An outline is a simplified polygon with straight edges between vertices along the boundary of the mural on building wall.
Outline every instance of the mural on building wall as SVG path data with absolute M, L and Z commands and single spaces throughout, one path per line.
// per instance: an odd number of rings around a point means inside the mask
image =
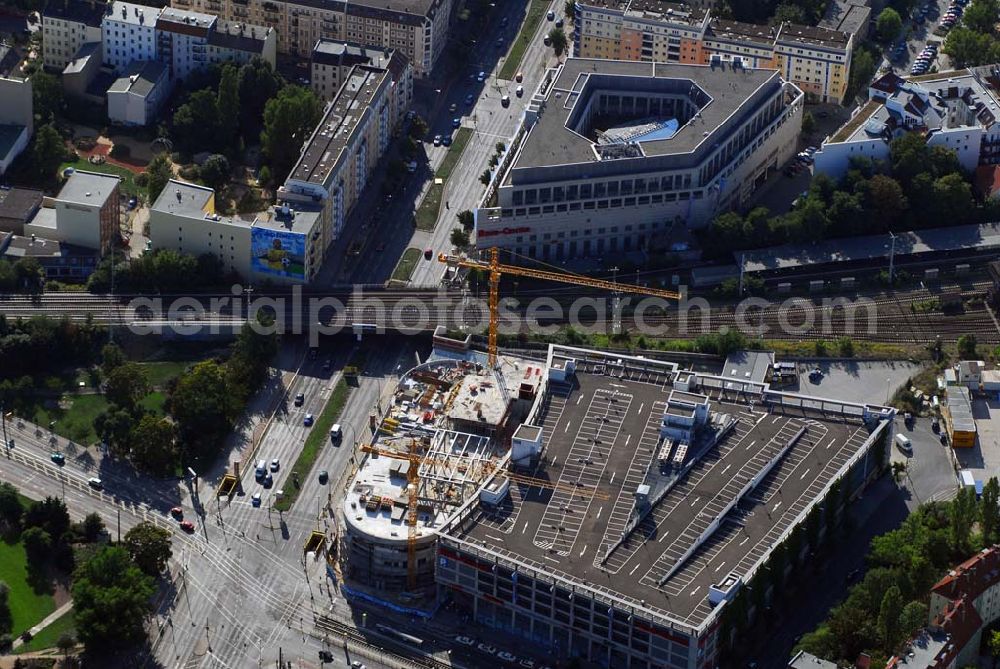
M 252 272 L 302 280 L 305 272 L 304 260 L 305 248 L 305 234 L 259 227 L 254 227 L 251 234 Z

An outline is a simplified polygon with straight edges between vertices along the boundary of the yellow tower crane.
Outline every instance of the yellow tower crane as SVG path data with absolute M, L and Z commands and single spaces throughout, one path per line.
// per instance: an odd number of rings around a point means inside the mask
M 499 281 L 502 274 L 507 274 L 547 280 L 563 283 L 606 289 L 611 291 L 662 297 L 666 299 L 679 299 L 681 295 L 672 291 L 592 278 L 576 274 L 555 271 L 535 269 L 512 265 L 500 264 L 499 259 L 499 251 L 495 246 L 489 249 L 489 261 L 471 259 L 463 256 L 440 254 L 438 260 L 448 266 L 482 270 L 489 273 L 489 307 L 490 313 L 488 343 L 488 363 L 491 368 L 495 367 L 497 360 L 497 335 L 499 320 Z
M 450 461 L 453 457 L 445 455 L 426 456 L 416 452 L 416 440 L 411 440 L 411 451 L 401 451 L 372 444 L 362 444 L 360 448 L 365 453 L 407 461 L 409 465 L 407 472 L 407 490 L 408 508 L 406 517 L 408 526 L 407 547 L 407 587 L 412 591 L 416 586 L 416 533 L 419 479 L 419 464 L 435 462 Z M 505 470 L 496 473 L 515 483 L 569 493 L 583 497 L 591 497 L 602 500 L 609 500 L 609 495 L 592 487 L 564 484 L 519 474 Z M 486 476 L 492 473 L 491 468 Z

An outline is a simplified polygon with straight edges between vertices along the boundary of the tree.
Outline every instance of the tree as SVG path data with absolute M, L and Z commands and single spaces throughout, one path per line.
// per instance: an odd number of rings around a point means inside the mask
M 150 391 L 150 387 L 145 372 L 141 366 L 132 362 L 127 362 L 113 369 L 105 381 L 104 393 L 109 402 L 131 412 L 135 412 L 141 402 Z
M 278 334 L 267 334 L 274 320 L 269 314 L 259 313 L 257 317 L 259 328 L 250 324 L 245 324 L 231 349 L 231 355 L 226 365 L 228 382 L 232 391 L 241 401 L 247 399 L 265 380 L 269 372 L 269 363 L 278 351 Z
M 899 618 L 899 627 L 902 635 L 907 636 L 913 633 L 924 626 L 927 622 L 928 607 L 920 601 L 911 601 L 903 608 Z
M 239 73 L 236 65 L 227 62 L 222 69 L 217 98 L 217 107 L 220 117 L 219 129 L 222 146 L 229 150 L 234 150 L 240 127 Z
M 70 652 L 76 645 L 76 641 L 74 637 L 68 633 L 61 634 L 56 643 L 56 647 L 63 653 L 64 658 L 68 658 Z
M 454 228 L 451 233 L 450 237 L 450 241 L 452 245 L 460 249 L 462 249 L 468 246 L 470 242 L 470 238 L 469 233 L 462 228 Z
M 558 57 L 562 55 L 568 44 L 567 38 L 563 30 L 559 28 L 555 28 L 550 31 L 549 36 L 554 53 Z
M 57 76 L 40 71 L 31 76 L 30 80 L 32 89 L 33 107 L 34 114 L 39 118 L 42 123 L 50 123 L 57 114 L 61 112 L 64 104 L 64 96 L 61 82 Z
M 796 5 L 783 2 L 776 7 L 771 23 L 776 26 L 786 22 L 798 24 L 802 24 L 806 23 L 806 18 L 802 7 Z
M 220 130 L 222 120 L 216 94 L 208 88 L 193 92 L 187 102 L 176 109 L 173 118 L 173 137 L 175 145 L 191 152 L 201 151 L 222 145 Z
M 977 354 L 977 340 L 975 334 L 966 334 L 960 336 L 957 341 L 957 347 L 959 356 L 964 360 L 974 359 Z
M 227 382 L 226 370 L 216 361 L 210 360 L 196 364 L 178 379 L 167 400 L 167 406 L 177 425 L 180 447 L 187 455 L 213 455 L 217 453 L 239 410 L 238 398 L 234 397 Z
M 218 154 L 213 154 L 207 158 L 205 162 L 200 169 L 200 176 L 203 183 L 218 192 L 222 190 L 229 180 L 230 174 L 230 164 L 228 160 L 224 155 Z
M 956 67 L 962 67 L 977 66 L 992 62 L 996 59 L 998 51 L 997 44 L 991 35 L 975 31 L 963 26 L 957 26 L 948 33 L 941 51 L 949 56 Z
M 117 546 L 101 547 L 90 559 L 81 564 L 75 572 L 71 591 L 74 602 L 74 614 L 78 637 L 89 653 L 101 656 L 111 651 L 141 643 L 146 638 L 145 621 L 151 610 L 151 599 L 155 590 L 152 578 L 145 574 L 131 561 L 125 548 Z
M 464 210 L 457 213 L 456 216 L 459 222 L 466 231 L 470 230 L 474 227 L 475 221 L 473 212 L 469 210 Z
M 899 587 L 894 585 L 885 592 L 878 612 L 877 627 L 885 650 L 891 651 L 899 640 L 900 634 L 900 616 L 903 605 L 903 601 Z
M 429 131 L 429 127 L 425 120 L 417 114 L 410 122 L 408 134 L 412 138 L 418 140 L 426 136 Z
M 933 200 L 935 207 L 932 213 L 933 221 L 948 220 L 950 225 L 957 225 L 970 221 L 975 205 L 970 184 L 964 179 L 962 175 L 956 172 L 938 178 L 933 185 Z
M 53 125 L 47 124 L 36 129 L 31 151 L 31 165 L 37 177 L 45 181 L 52 178 L 62 161 L 66 153 L 64 141 Z
M 53 541 L 59 541 L 66 533 L 70 527 L 70 518 L 65 503 L 60 498 L 48 496 L 44 500 L 32 502 L 25 513 L 23 520 L 23 527 L 27 528 L 38 527 L 46 531 Z
M 12 615 L 9 604 L 9 586 L 4 582 L 0 580 L 0 634 L 8 634 L 12 631 L 13 623 Z
M 952 549 L 956 552 L 964 555 L 968 553 L 971 530 L 977 515 L 975 492 L 971 488 L 963 487 L 952 501 L 948 508 L 950 525 L 950 540 Z
M 161 476 L 170 474 L 176 464 L 176 454 L 174 426 L 168 419 L 146 413 L 132 431 L 131 442 L 130 459 L 137 469 L 153 475 Z
M 125 363 L 127 360 L 123 351 L 116 343 L 110 342 L 103 347 L 101 351 L 101 370 L 104 377 L 107 378 L 113 370 Z
M 983 537 L 983 542 L 987 545 L 991 545 L 999 541 L 998 532 L 1000 528 L 1000 485 L 996 477 L 991 477 L 984 486 L 980 504 L 980 527 Z
M 895 179 L 885 175 L 879 174 L 872 177 L 868 184 L 868 200 L 870 205 L 878 214 L 878 219 L 884 221 L 887 229 L 891 229 L 894 223 L 899 220 L 906 208 L 907 202 L 900 183 Z
M 879 39 L 882 43 L 888 43 L 894 40 L 900 34 L 902 27 L 902 20 L 898 12 L 891 7 L 885 7 L 879 14 L 876 20 L 876 32 Z
M 36 566 L 47 563 L 52 556 L 53 540 L 49 532 L 40 527 L 29 527 L 22 532 L 21 538 L 24 545 L 25 553 L 29 563 Z
M 853 56 L 849 76 L 849 91 L 856 92 L 870 81 L 875 71 L 875 61 L 871 51 L 862 47 L 858 47 Z
M 479 181 L 485 185 L 489 185 L 491 178 L 491 172 L 488 168 L 480 176 Z
M 150 204 L 154 203 L 169 181 L 174 176 L 172 168 L 172 163 L 167 153 L 160 153 L 153 157 L 146 169 L 147 183 L 146 189 Z
M 575 16 L 575 0 L 565 0 L 564 4 L 563 9 L 564 16 L 568 19 L 572 21 Z
M 124 544 L 133 562 L 148 575 L 156 577 L 164 570 L 172 554 L 171 547 L 171 533 L 148 522 L 142 522 L 135 526 L 127 532 L 124 538 Z
M 814 117 L 810 111 L 803 114 L 801 129 L 802 135 L 808 137 L 816 130 L 816 122 Z
M 263 151 L 270 163 L 272 174 L 277 181 L 283 181 L 298 158 L 301 147 L 320 120 L 322 109 L 320 102 L 310 90 L 298 86 L 290 85 L 281 89 L 277 96 L 267 101 L 264 111 L 264 123 L 261 139 Z
M 962 17 L 962 24 L 967 28 L 975 32 L 989 35 L 994 32 L 994 27 L 997 22 L 997 18 L 1000 13 L 1000 4 L 995 0 L 975 0 L 966 7 Z
M 238 89 L 240 129 L 247 143 L 256 143 L 259 139 L 266 102 L 278 94 L 284 83 L 283 79 L 268 62 L 257 56 L 240 68 Z
M 988 644 L 990 654 L 993 658 L 993 665 L 995 669 L 998 657 L 1000 657 L 1000 630 L 993 629 L 990 633 Z
M 23 508 L 16 488 L 12 485 L 3 481 L 0 485 L 0 523 L 9 531 L 16 532 L 20 527 L 21 519 L 23 515 Z
M 86 515 L 82 523 L 82 533 L 85 540 L 89 542 L 95 542 L 105 530 L 105 526 L 101 517 L 98 513 L 94 512 Z
M 128 455 L 133 417 L 129 411 L 112 405 L 94 419 L 94 428 L 101 440 L 107 444 L 113 454 L 118 457 L 124 457 Z

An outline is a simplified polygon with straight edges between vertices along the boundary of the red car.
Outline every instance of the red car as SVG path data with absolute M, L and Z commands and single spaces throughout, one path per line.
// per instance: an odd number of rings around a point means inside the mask
M 180 522 L 180 527 L 185 531 L 192 534 L 195 530 L 195 526 L 193 522 L 187 520 Z
M 170 509 L 170 515 L 176 519 L 181 519 L 183 516 L 183 510 L 180 506 L 176 506 Z

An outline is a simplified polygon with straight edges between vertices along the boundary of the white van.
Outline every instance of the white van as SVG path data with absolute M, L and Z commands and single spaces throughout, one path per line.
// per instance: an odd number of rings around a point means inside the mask
M 338 423 L 332 426 L 330 430 L 330 434 L 331 440 L 335 443 L 339 443 L 342 438 L 342 430 L 341 425 Z
M 906 454 L 912 454 L 912 447 L 911 443 L 909 439 L 906 435 L 902 434 L 897 434 L 895 437 L 896 444 L 900 451 Z
M 264 478 L 267 473 L 267 464 L 265 460 L 261 459 L 256 463 L 255 476 L 257 480 Z

